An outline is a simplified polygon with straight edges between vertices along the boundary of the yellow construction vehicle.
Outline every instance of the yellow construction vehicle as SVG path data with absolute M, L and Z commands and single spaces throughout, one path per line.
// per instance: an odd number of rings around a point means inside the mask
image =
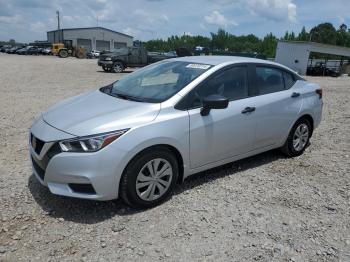
M 52 46 L 52 53 L 62 58 L 65 58 L 69 56 L 74 56 L 78 58 L 85 58 L 86 56 L 86 49 L 82 47 L 74 48 L 72 45 L 71 41 L 67 41 L 64 43 L 54 43 Z

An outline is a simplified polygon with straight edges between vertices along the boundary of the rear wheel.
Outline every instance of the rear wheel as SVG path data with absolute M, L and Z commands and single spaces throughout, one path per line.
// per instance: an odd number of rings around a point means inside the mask
M 311 136 L 312 131 L 310 122 L 306 119 L 302 118 L 302 119 L 298 120 L 291 130 L 287 139 L 287 140 L 282 148 L 282 150 L 287 156 L 292 157 L 302 155 L 305 150 L 309 142 L 309 140 Z
M 113 65 L 113 69 L 112 67 L 113 72 L 118 73 L 119 73 L 123 72 L 124 68 L 124 67 L 123 63 L 119 62 L 115 62 Z
M 146 208 L 154 206 L 160 203 L 168 197 L 176 183 L 179 171 L 177 160 L 170 150 L 166 148 L 160 147 L 159 148 L 145 151 L 135 157 L 129 164 L 124 173 L 120 183 L 120 195 L 127 204 L 133 207 L 137 207 Z

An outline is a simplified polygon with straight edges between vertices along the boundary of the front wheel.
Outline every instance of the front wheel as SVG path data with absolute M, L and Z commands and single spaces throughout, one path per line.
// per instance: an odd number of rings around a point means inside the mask
M 287 140 L 284 145 L 281 149 L 287 156 L 292 157 L 298 156 L 302 154 L 305 150 L 307 146 L 309 143 L 309 138 L 310 140 L 312 129 L 311 131 L 311 126 L 310 122 L 306 119 L 299 119 L 295 124 L 291 130 L 287 139 Z
M 142 154 L 138 154 L 129 164 L 124 173 L 120 183 L 120 195 L 125 202 L 132 207 L 145 208 L 151 207 L 157 205 L 166 199 L 171 193 L 177 181 L 179 170 L 177 160 L 171 151 L 167 148 L 159 147 L 152 150 L 143 151 Z
M 69 54 L 67 50 L 65 49 L 60 49 L 58 53 L 58 56 L 61 58 L 67 58 Z
M 113 69 L 112 67 L 113 72 L 118 73 L 119 73 L 123 72 L 124 68 L 124 67 L 123 63 L 119 62 L 115 62 L 113 65 Z

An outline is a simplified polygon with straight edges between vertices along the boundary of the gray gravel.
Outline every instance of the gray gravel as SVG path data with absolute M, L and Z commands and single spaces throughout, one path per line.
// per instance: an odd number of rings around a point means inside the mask
M 314 134 L 310 146 L 302 157 L 287 159 L 277 151 L 271 151 L 190 177 L 183 185 L 177 187 L 174 196 L 159 207 L 144 211 L 130 209 L 119 201 L 95 202 L 66 198 L 53 195 L 38 183 L 31 173 L 27 144 L 28 129 L 35 116 L 56 102 L 70 96 L 108 84 L 122 75 L 101 72 L 95 60 L 61 59 L 54 57 L 23 56 L 0 54 L 0 215 L 0 261 L 148 261 L 158 260 L 173 261 L 350 261 L 350 137 L 350 78 L 311 78 L 310 80 L 320 83 L 324 90 L 325 102 L 323 122 Z

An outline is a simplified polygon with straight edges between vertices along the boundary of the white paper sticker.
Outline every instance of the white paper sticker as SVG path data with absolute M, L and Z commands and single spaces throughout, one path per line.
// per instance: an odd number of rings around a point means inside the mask
M 189 64 L 185 67 L 190 68 L 197 69 L 201 69 L 205 70 L 211 67 L 209 66 L 211 65 L 199 64 Z

